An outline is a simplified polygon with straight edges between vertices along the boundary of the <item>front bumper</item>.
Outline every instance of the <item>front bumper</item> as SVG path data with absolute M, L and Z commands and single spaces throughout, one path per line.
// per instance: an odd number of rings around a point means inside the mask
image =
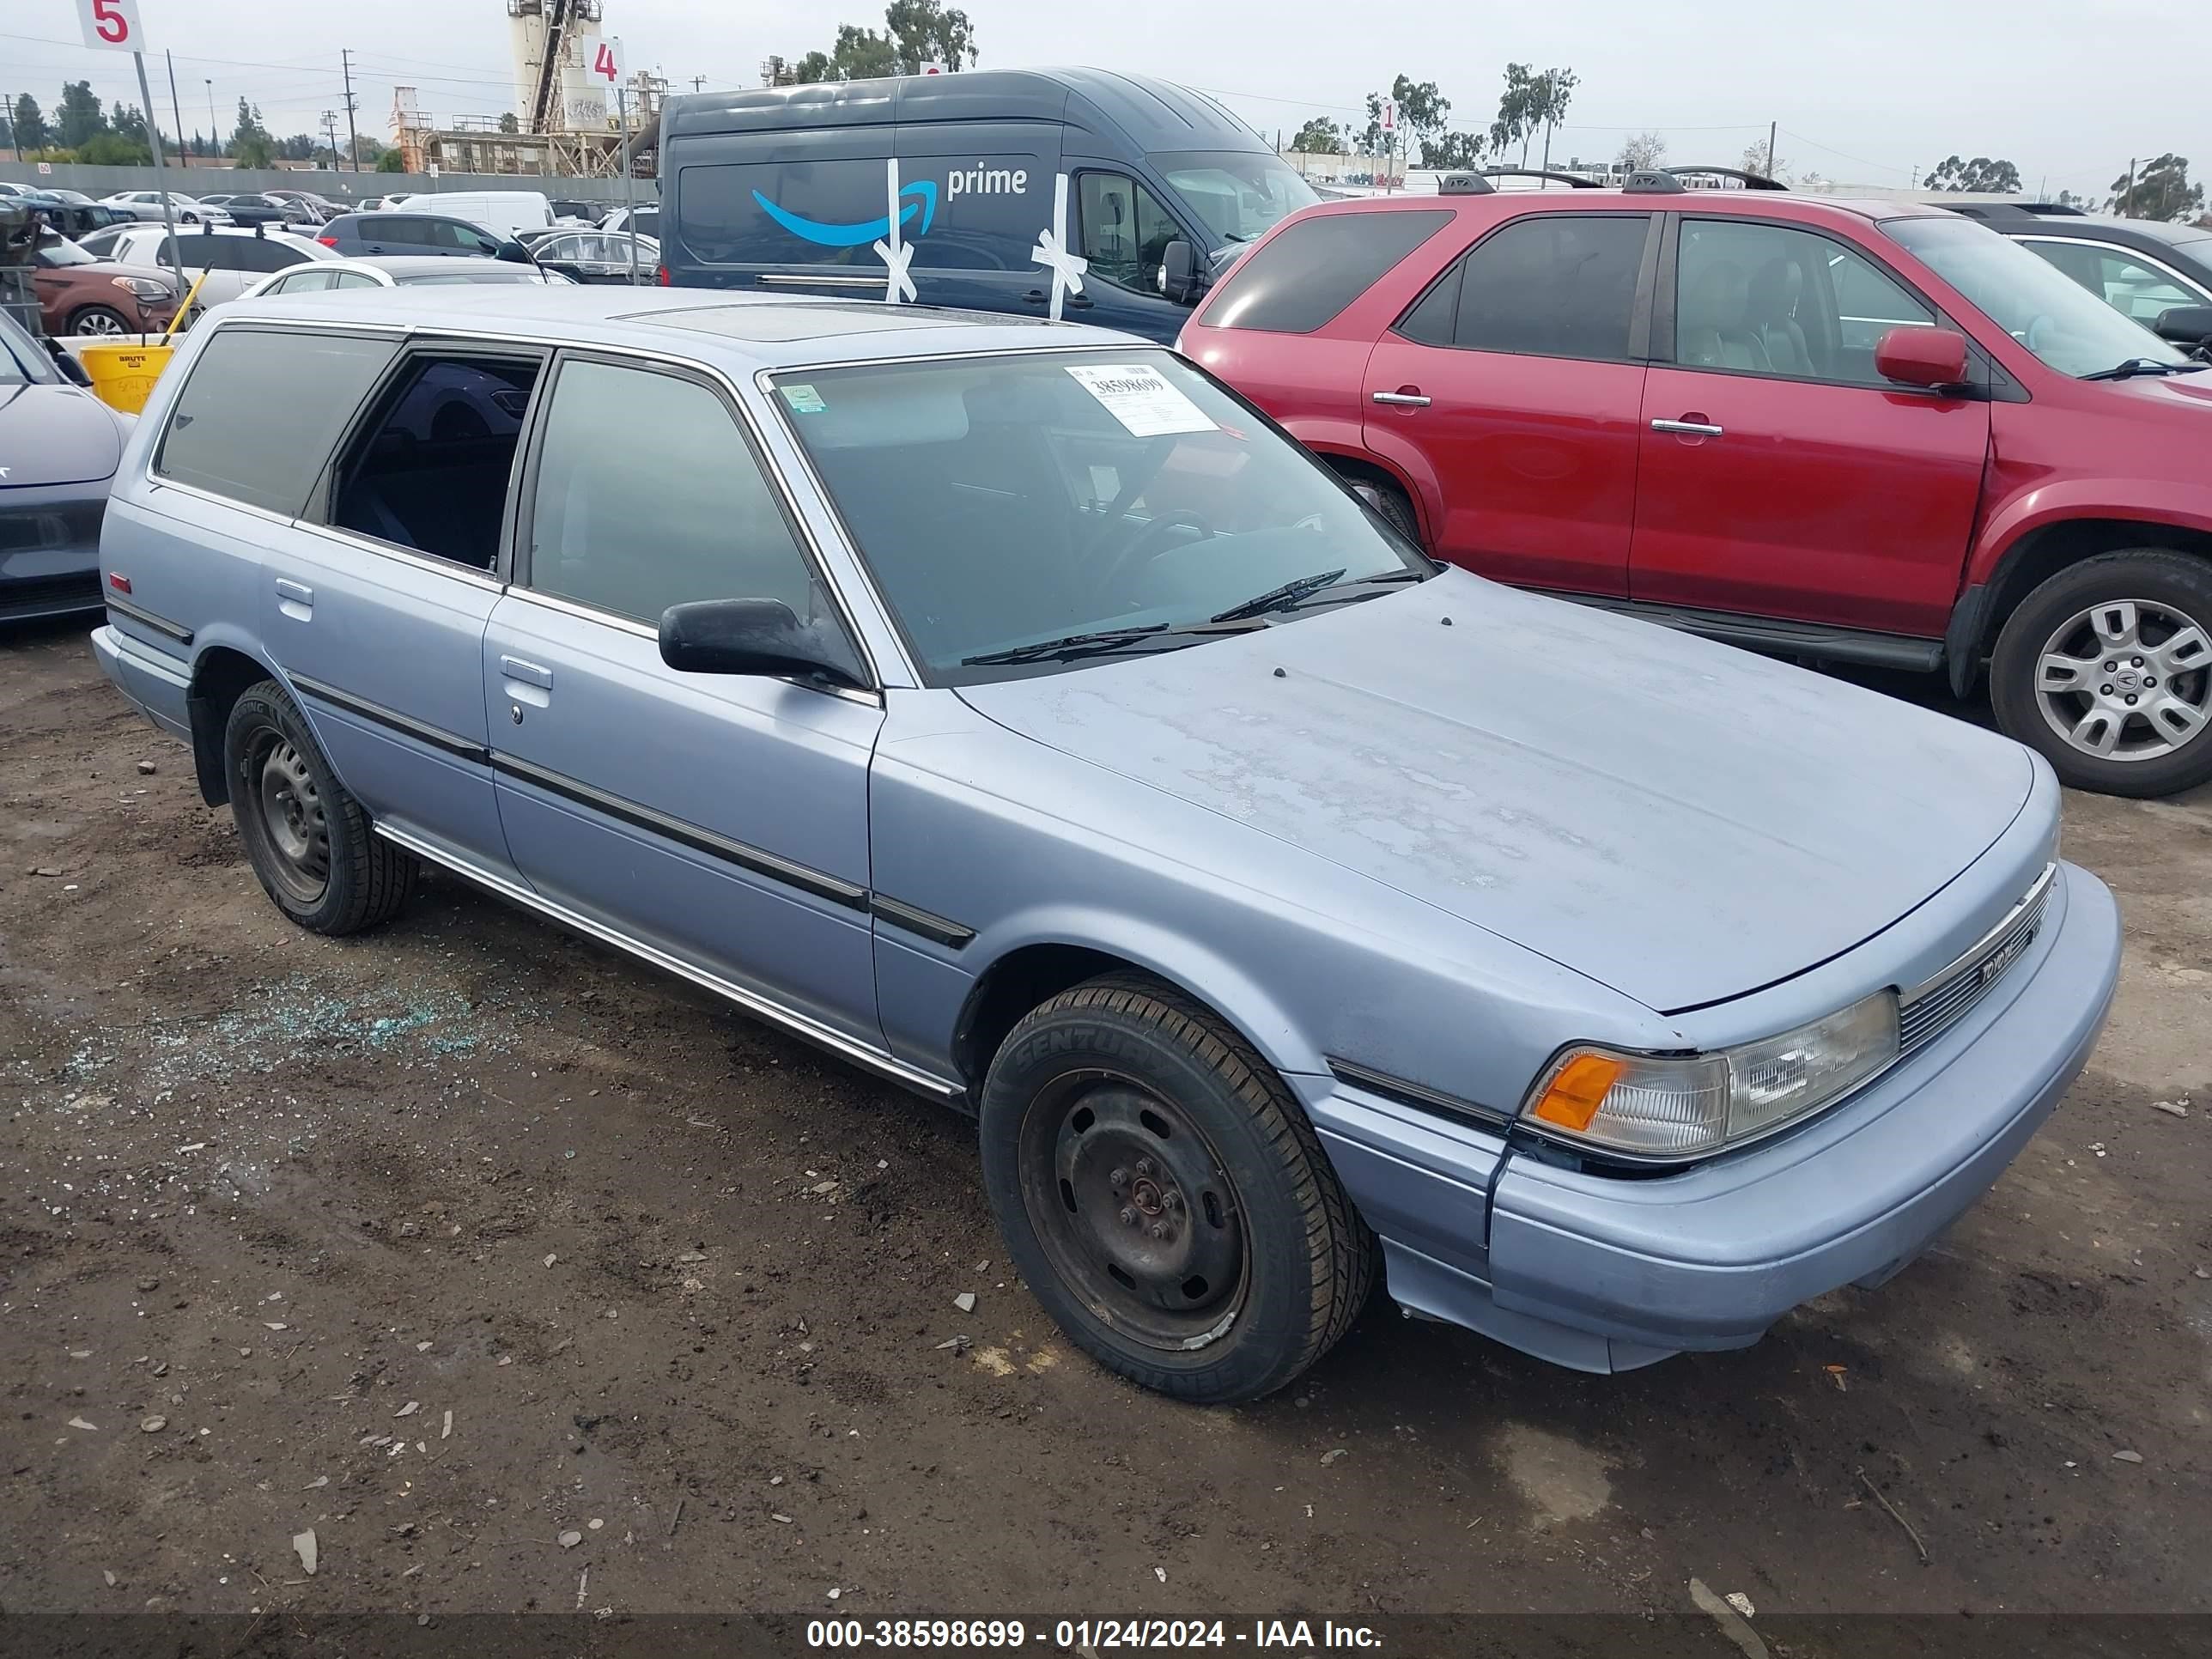
M 1410 1310 L 1463 1324 L 1578 1370 L 1622 1370 L 1681 1352 L 1747 1346 L 1794 1306 L 1845 1285 L 1881 1284 L 1911 1260 L 1996 1182 L 2088 1060 L 2117 983 L 2121 928 L 2111 893 L 2089 872 L 2063 863 L 2046 921 L 2027 958 L 1945 1036 L 1840 1107 L 1776 1139 L 1666 1177 L 1627 1180 L 1565 1168 L 1473 1132 L 1426 1127 L 1336 1089 L 1309 1103 L 1349 1192 L 1383 1239 L 1391 1293 Z

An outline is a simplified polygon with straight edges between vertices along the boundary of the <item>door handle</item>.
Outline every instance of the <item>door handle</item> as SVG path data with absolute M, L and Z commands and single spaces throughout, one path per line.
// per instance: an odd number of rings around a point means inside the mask
M 1432 399 L 1413 390 L 1391 392 L 1379 391 L 1371 394 L 1371 402 L 1379 404 L 1415 408 L 1430 406 Z
M 504 678 L 546 690 L 551 689 L 553 679 L 550 669 L 514 657 L 502 655 L 499 660 Z
M 1650 423 L 1651 429 L 1656 431 L 1705 437 L 1717 437 L 1724 434 L 1724 428 L 1717 424 L 1686 420 L 1655 419 Z
M 278 578 L 274 584 L 280 614 L 295 620 L 307 621 L 312 619 L 313 590 L 306 585 L 289 579 Z

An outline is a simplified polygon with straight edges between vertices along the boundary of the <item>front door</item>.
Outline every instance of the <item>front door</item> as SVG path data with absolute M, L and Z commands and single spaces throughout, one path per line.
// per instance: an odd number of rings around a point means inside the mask
M 1364 441 L 1419 491 L 1432 554 L 1502 581 L 1593 596 L 1626 597 L 1645 368 L 1638 347 L 1636 295 L 1654 227 L 1649 213 L 1572 214 L 1543 211 L 1506 222 L 1445 271 L 1398 325 L 1384 332 L 1368 361 L 1362 392 Z
M 1188 240 L 1201 266 L 1209 252 L 1207 243 L 1182 225 L 1146 185 L 1112 164 L 1070 158 L 1064 164 L 1072 174 L 1069 237 L 1086 263 L 1081 294 L 1063 296 L 1063 319 L 1132 332 L 1164 344 L 1172 344 L 1191 313 L 1188 307 L 1167 299 L 1159 285 L 1165 248 L 1170 240 Z M 1050 271 L 1039 265 L 1024 291 L 1027 308 L 1041 315 L 1048 312 Z M 1045 195 L 1037 228 L 1048 226 L 1052 197 Z
M 576 355 L 562 362 L 540 428 L 516 584 L 493 612 L 482 653 L 499 810 L 516 868 L 547 901 L 835 1031 L 878 1047 L 868 904 L 867 775 L 882 709 L 876 697 L 774 678 L 677 672 L 660 660 L 656 625 L 670 605 L 722 598 L 778 598 L 803 617 L 836 615 L 722 390 L 690 374 Z
M 1955 600 L 1978 501 L 1990 430 L 1987 403 L 1895 386 L 1874 370 L 1875 347 L 1889 328 L 1938 325 L 1937 311 L 1870 259 L 1838 240 L 1777 222 L 1683 217 L 1675 257 L 1662 264 L 1660 336 L 1672 335 L 1671 362 L 1655 361 L 1647 379 L 1630 589 L 1636 600 L 1930 638 L 1940 637 Z

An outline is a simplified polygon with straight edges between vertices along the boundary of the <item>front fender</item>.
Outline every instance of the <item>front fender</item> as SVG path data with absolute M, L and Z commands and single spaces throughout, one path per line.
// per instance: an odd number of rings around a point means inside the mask
M 1996 580 L 2006 559 L 2033 533 L 2068 521 L 2092 519 L 2142 522 L 2148 530 L 2166 526 L 2212 535 L 2212 486 L 2171 480 L 2100 477 L 2059 480 L 2035 485 L 2004 499 L 1984 521 L 1968 563 L 1968 585 L 1988 585 Z

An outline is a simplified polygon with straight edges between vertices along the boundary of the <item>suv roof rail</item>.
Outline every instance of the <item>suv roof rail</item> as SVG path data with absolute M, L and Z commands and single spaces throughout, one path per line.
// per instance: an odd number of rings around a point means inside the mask
M 1488 180 L 1479 174 L 1462 171 L 1445 173 L 1439 179 L 1439 194 L 1449 195 L 1494 193 L 1495 188 Z
M 1688 165 L 1668 167 L 1660 170 L 1679 178 L 1685 175 L 1719 177 L 1740 180 L 1748 190 L 1787 191 L 1789 186 L 1766 176 L 1730 167 Z
M 1480 170 L 1480 176 L 1485 179 L 1493 179 L 1504 177 L 1523 177 L 1564 183 L 1572 188 L 1601 188 L 1595 181 L 1572 173 L 1516 167 L 1493 167 Z
M 1668 172 L 1646 169 L 1632 173 L 1625 181 L 1622 188 L 1626 193 L 1684 193 L 1687 188 Z

